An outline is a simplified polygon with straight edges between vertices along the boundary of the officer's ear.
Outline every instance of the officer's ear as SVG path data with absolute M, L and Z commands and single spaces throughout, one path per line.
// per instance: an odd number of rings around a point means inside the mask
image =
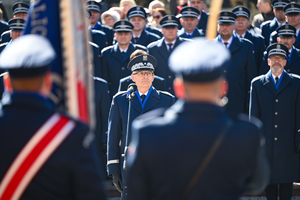
M 225 96 L 226 96 L 228 89 L 228 83 L 226 79 L 224 78 L 223 78 L 221 83 L 221 87 L 219 97 L 222 98 Z
M 43 85 L 42 83 L 41 93 L 45 95 L 46 96 L 48 96 L 49 95 L 52 88 L 52 78 L 50 70 L 49 72 L 47 72 L 44 76 Z
M 177 98 L 184 99 L 185 97 L 185 92 L 183 83 L 182 79 L 178 78 L 175 78 L 174 82 L 173 83 L 174 92 L 175 92 Z
M 280 39 L 281 38 L 277 37 L 277 42 L 280 43 Z
M 12 92 L 12 88 L 10 78 L 8 72 L 6 72 L 3 76 L 3 81 L 5 89 L 5 91 L 9 92 L 10 94 Z

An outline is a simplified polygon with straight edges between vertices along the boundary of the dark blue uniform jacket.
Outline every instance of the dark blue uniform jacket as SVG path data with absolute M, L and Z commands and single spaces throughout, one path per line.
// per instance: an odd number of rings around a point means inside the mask
M 147 45 L 160 39 L 160 36 L 157 35 L 153 33 L 149 32 L 145 30 L 143 30 L 136 44 L 137 44 L 147 47 Z M 134 38 L 133 36 L 131 42 L 134 43 L 135 43 Z

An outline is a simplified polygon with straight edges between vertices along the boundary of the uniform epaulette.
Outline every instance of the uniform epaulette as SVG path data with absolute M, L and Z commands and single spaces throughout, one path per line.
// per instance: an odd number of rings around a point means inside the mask
M 102 49 L 101 54 L 105 51 L 106 51 L 114 47 L 112 44 L 111 46 L 105 47 Z
M 93 77 L 93 79 L 104 83 L 108 83 L 107 82 L 106 80 L 99 77 Z
M 104 35 L 106 35 L 106 33 L 100 30 L 92 30 L 92 32 L 97 33 Z
M 299 79 L 300 79 L 300 76 L 296 74 L 290 73 L 289 74 L 293 77 Z
M 261 25 L 261 27 L 265 26 L 267 24 L 271 23 L 272 20 L 270 20 L 263 22 Z
M 134 44 L 134 46 L 138 47 L 146 51 L 147 51 L 147 48 L 145 46 L 138 44 Z
M 241 38 L 242 41 L 244 42 L 244 41 L 249 43 L 253 45 L 253 44 L 249 39 L 245 38 Z
M 259 75 L 261 76 L 258 76 L 252 79 L 251 83 L 255 82 L 256 81 L 261 79 L 264 75 Z
M 271 36 L 273 36 L 277 34 L 277 31 L 273 31 L 271 34 Z
M 149 48 L 153 46 L 158 43 L 158 41 L 161 41 L 160 40 L 156 41 L 152 42 L 153 43 L 148 44 L 147 48 Z
M 158 92 L 169 96 L 173 97 L 175 96 L 170 93 L 166 91 L 164 91 L 158 90 Z
M 120 91 L 114 95 L 113 98 L 114 98 L 122 94 L 126 93 L 126 91 Z
M 9 42 L 5 42 L 5 43 L 0 44 L 0 48 L 7 45 Z
M 102 24 L 101 23 L 102 27 L 109 29 L 109 30 L 113 30 L 114 29 L 106 25 Z
M 99 48 L 99 47 L 96 43 L 89 41 L 89 44 L 97 48 Z
M 10 30 L 6 31 L 1 34 L 1 37 L 6 34 L 9 34 L 10 32 Z
M 262 122 L 258 119 L 255 117 L 251 116 L 249 120 L 249 116 L 245 114 L 238 114 L 237 119 L 237 120 L 247 122 L 253 123 L 252 124 L 259 128 L 262 128 Z

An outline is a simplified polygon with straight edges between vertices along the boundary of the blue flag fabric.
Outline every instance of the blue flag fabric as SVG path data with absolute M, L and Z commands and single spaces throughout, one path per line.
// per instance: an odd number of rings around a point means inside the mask
M 64 89 L 63 80 L 63 74 L 62 51 L 61 29 L 60 26 L 60 19 L 59 0 L 36 0 L 32 2 L 30 7 L 27 19 L 27 23 L 26 27 L 23 32 L 23 34 L 36 34 L 44 36 L 49 39 L 52 45 L 56 52 L 56 58 L 51 64 L 52 69 L 53 84 L 52 93 L 49 98 L 56 104 L 58 108 L 65 108 L 64 101 L 64 94 L 63 87 Z

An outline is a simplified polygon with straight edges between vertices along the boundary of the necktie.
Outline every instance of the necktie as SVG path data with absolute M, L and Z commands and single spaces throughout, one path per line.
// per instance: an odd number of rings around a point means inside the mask
M 142 105 L 144 101 L 146 97 L 146 96 L 147 95 L 143 94 L 141 95 Z
M 136 37 L 134 39 L 134 43 L 137 43 L 139 39 L 140 38 Z
M 170 54 L 172 50 L 172 45 L 174 44 L 171 43 L 166 44 L 168 45 L 169 49 L 168 50 Z
M 240 36 L 241 40 L 243 37 L 244 36 Z
M 227 48 L 228 42 L 224 42 L 225 47 Z
M 125 52 L 123 51 L 121 52 L 122 58 L 124 58 Z
M 275 84 L 277 85 L 279 78 L 277 77 L 275 77 Z

